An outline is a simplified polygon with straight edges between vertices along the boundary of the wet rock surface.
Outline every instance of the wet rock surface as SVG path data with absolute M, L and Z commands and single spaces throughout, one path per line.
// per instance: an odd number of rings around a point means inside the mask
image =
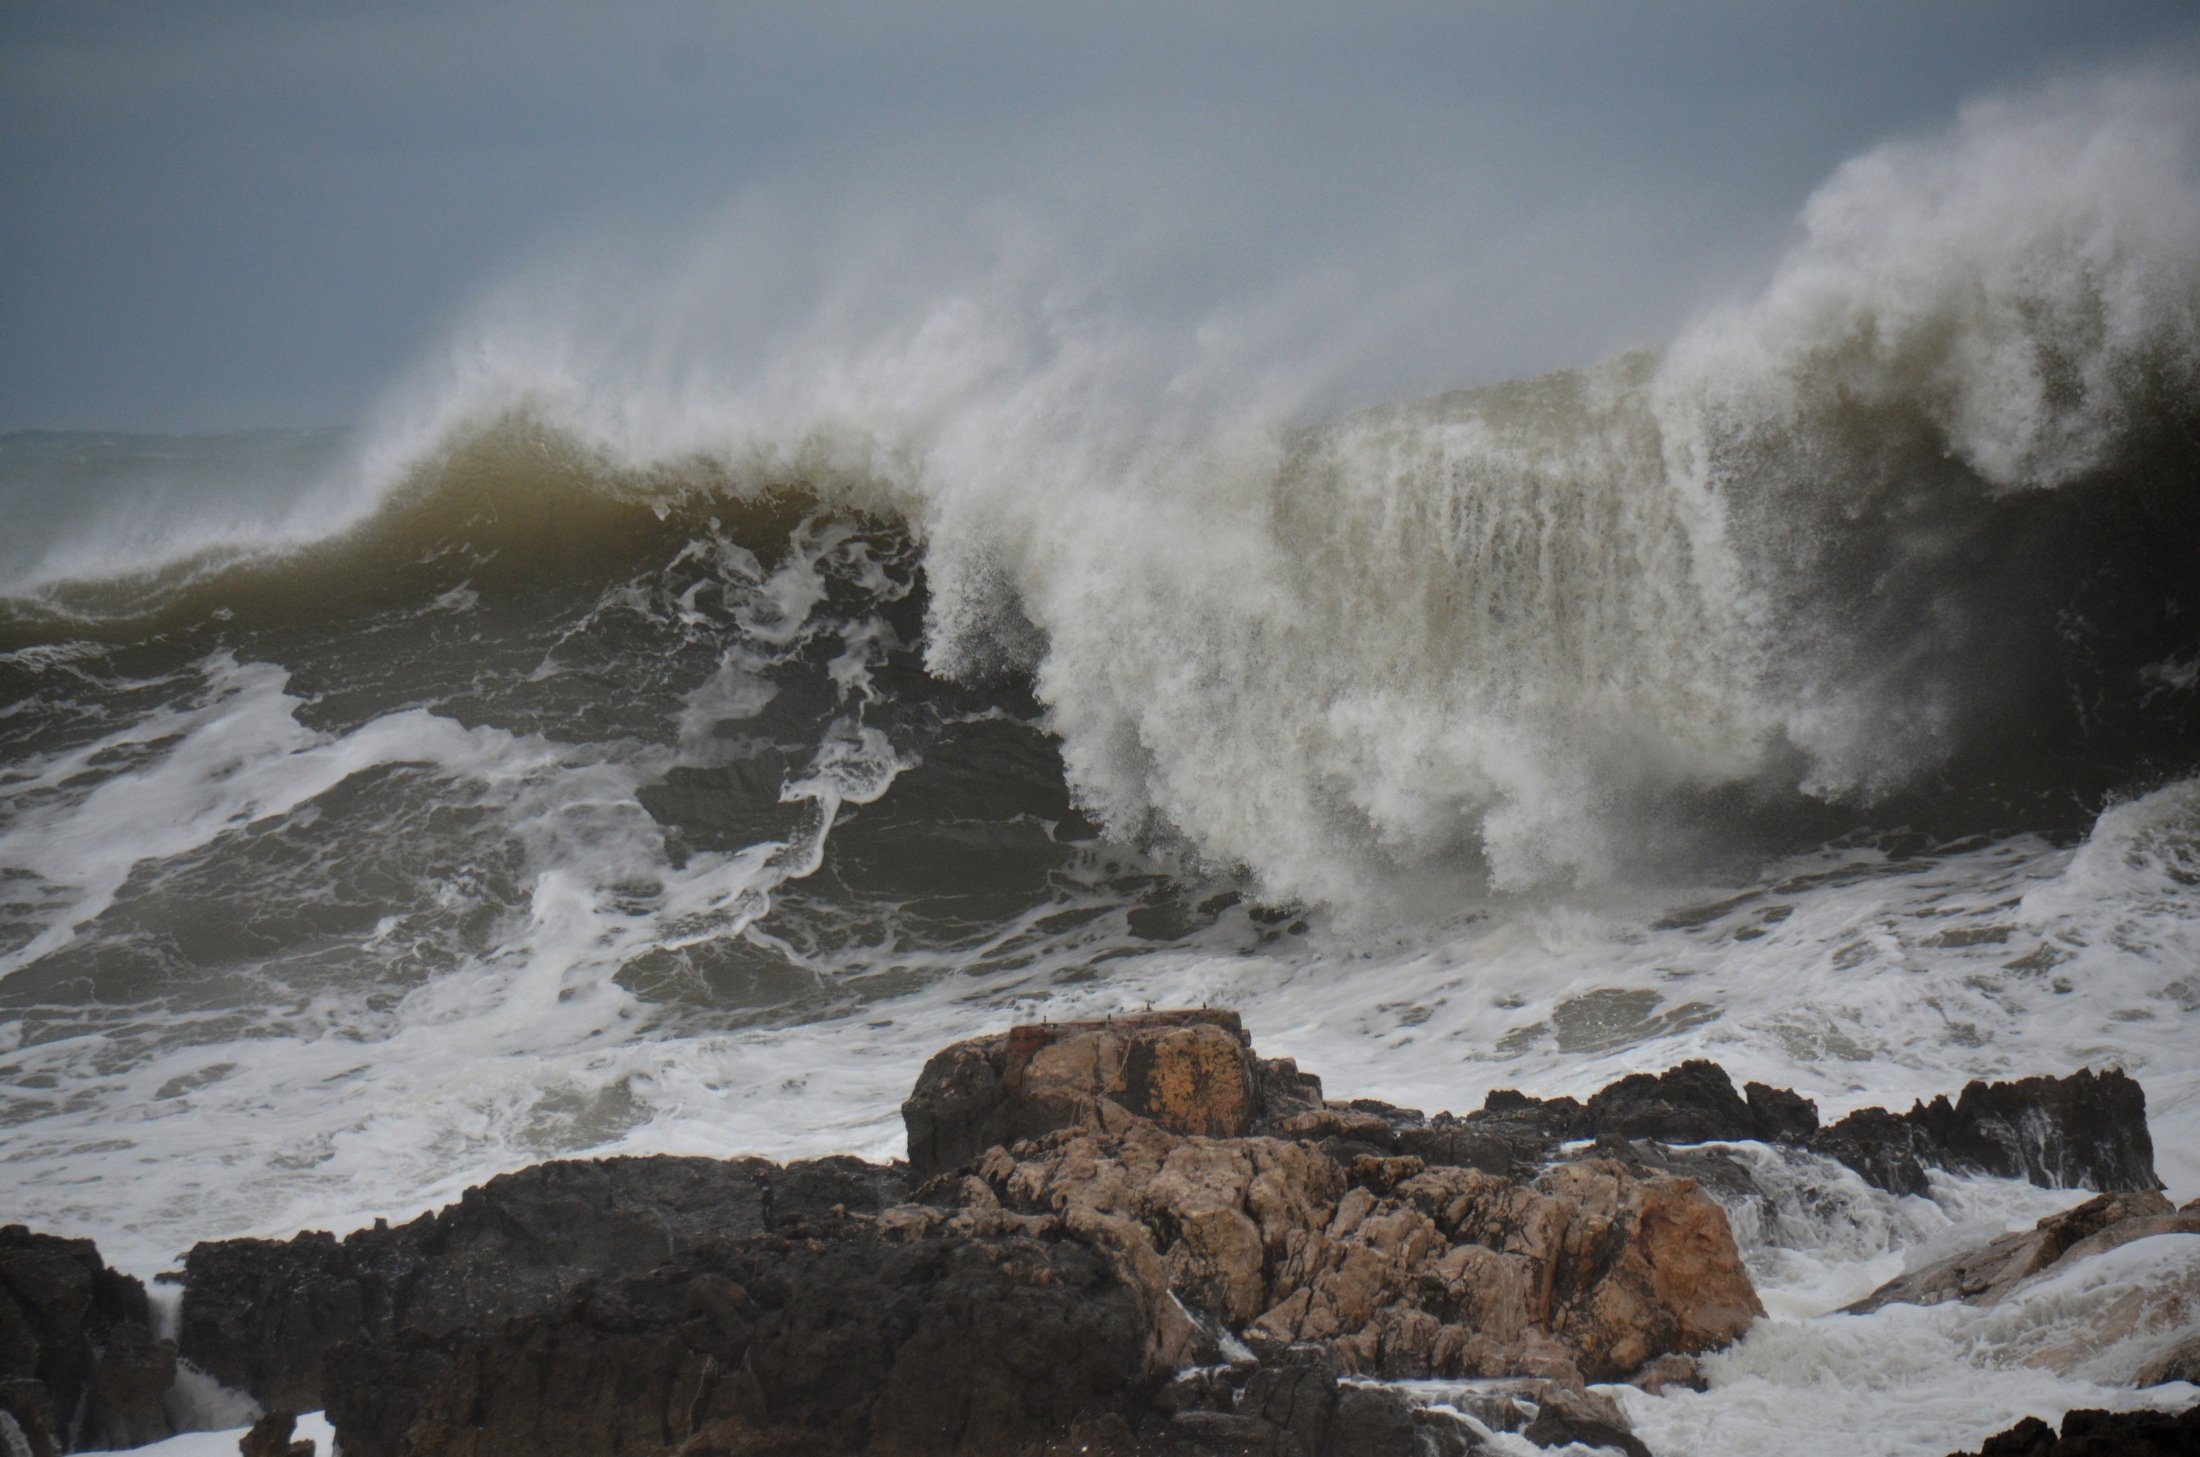
M 1103 1101 L 1175 1133 L 1241 1137 L 1274 1117 L 1320 1104 L 1320 1083 L 1286 1059 L 1259 1060 L 1236 1012 L 1202 1010 L 1156 1012 L 1097 1022 L 1038 1024 L 954 1044 L 928 1061 L 903 1109 L 911 1167 L 920 1180 L 968 1164 L 992 1148 L 1088 1121 Z
M 829 1453 L 1359 1457 L 1477 1452 L 1493 1430 L 1543 1444 L 1647 1452 L 1594 1382 L 1700 1388 L 1698 1357 L 1732 1343 L 1761 1312 L 1720 1203 L 1762 1196 L 1737 1140 L 1827 1153 L 1888 1188 L 1938 1167 L 1980 1169 L 2117 1191 L 1872 1299 L 1976 1299 L 2115 1242 L 2195 1221 L 2156 1195 L 2141 1093 L 2118 1073 L 1978 1085 L 1899 1115 L 1871 1109 L 1823 1129 L 1811 1101 L 1698 1063 L 1622 1079 L 1585 1101 L 1499 1091 L 1464 1116 L 1322 1097 L 1318 1079 L 1255 1052 L 1234 1013 L 1204 1010 L 1015 1029 L 948 1047 L 928 1063 L 904 1107 L 912 1164 L 644 1158 L 554 1162 L 489 1181 L 439 1213 L 350 1235 L 203 1243 L 184 1262 L 182 1355 L 279 1412 L 325 1406 L 350 1457 L 630 1454 L 636 1457 Z M 60 1365 L 0 1327 L 0 1412 L 55 1430 L 42 1371 L 115 1412 L 157 1410 L 175 1355 L 150 1340 L 137 1301 Z M 1401 1377 L 1438 1382 L 1465 1419 L 1432 1407 L 1432 1389 L 1381 1385 Z
M 12 1225 L 0 1229 L 0 1415 L 35 1456 L 91 1448 L 138 1446 L 172 1433 L 162 1399 L 175 1376 L 175 1346 L 153 1337 L 147 1294 L 138 1280 L 107 1268 L 91 1240 L 59 1238 Z
M 1895 1303 L 1930 1305 L 1956 1300 L 1975 1305 L 1994 1305 L 2030 1278 L 2140 1239 L 2162 1234 L 2200 1234 L 2200 1211 L 2179 1212 L 2158 1191 L 2104 1194 L 2074 1208 L 2039 1220 L 2033 1229 L 2002 1236 L 1981 1247 L 1898 1277 L 1845 1309 L 1862 1314 Z
M 310 1439 L 292 1440 L 297 1417 L 294 1412 L 279 1410 L 266 1413 L 253 1423 L 239 1442 L 240 1457 L 315 1457 L 316 1444 Z
M 2200 1386 L 2200 1328 L 2147 1363 L 2137 1372 L 2134 1384 L 2143 1388 L 2178 1381 Z
M 1738 1092 L 1723 1067 L 1696 1059 L 1659 1074 L 1631 1074 L 1583 1101 L 1568 1097 L 1540 1099 L 1505 1088 L 1489 1093 L 1481 1110 L 1432 1114 L 1367 1100 L 1323 1104 L 1318 1110 L 1269 1120 L 1269 1130 L 1319 1138 L 1332 1153 L 1411 1154 L 1428 1163 L 1475 1167 L 1505 1177 L 1522 1177 L 1556 1158 L 1568 1143 L 1594 1143 L 1607 1155 L 1654 1146 L 1667 1158 L 1673 1147 L 1715 1142 L 1755 1141 L 1805 1149 L 1846 1164 L 1876 1187 L 1899 1194 L 1924 1194 L 1930 1169 L 2021 1178 L 2042 1186 L 2149 1192 L 2159 1188 L 2141 1085 L 2117 1070 L 1969 1085 L 1952 1101 L 1940 1096 L 1900 1114 L 1869 1107 L 1822 1127 L 1815 1102 L 1791 1091 L 1751 1082 Z
M 1286 1457 L 1462 1457 L 1487 1450 L 1465 1423 L 1448 1414 L 1419 1406 L 1396 1390 L 1348 1383 L 1333 1352 L 1316 1344 L 1273 1351 L 1265 1361 L 1194 1369 L 1157 1394 L 1143 1443 L 1122 1450 L 1154 1454 L 1257 1453 Z
M 1157 1270 L 1180 1301 L 1230 1327 L 1276 1344 L 1325 1343 L 1352 1373 L 1394 1378 L 1498 1376 L 1527 1372 L 1601 1380 L 1621 1378 L 1661 1354 L 1717 1349 L 1739 1336 L 1760 1312 L 1722 1210 L 1688 1180 L 1640 1178 L 1608 1160 L 1562 1164 L 1525 1185 L 1467 1168 L 1425 1168 L 1417 1158 L 1358 1159 L 1347 1169 L 1310 1146 L 1266 1137 L 1227 1141 L 1179 1138 L 1144 1122 L 1060 1133 L 991 1155 L 952 1195 L 968 1205 L 1056 1215 L 1110 1247 L 1131 1267 Z
M 1819 1133 L 1807 1146 L 1849 1165 L 1878 1187 L 1900 1194 L 1924 1194 L 1927 1168 L 2019 1178 L 2047 1187 L 2088 1188 L 2104 1192 L 2160 1190 L 2142 1087 L 2122 1072 L 2081 1070 L 2064 1078 L 2034 1077 L 1999 1083 L 1971 1082 L 1952 1103 L 1943 1095 L 1897 1116 L 1882 1109 L 1862 1109 Z
M 779 1233 L 705 1245 L 644 1275 L 592 1281 L 552 1310 L 517 1318 L 492 1332 L 418 1333 L 338 1348 L 329 1364 L 328 1412 L 347 1457 L 442 1453 L 681 1453 L 1020 1452 L 1077 1420 L 1140 1415 L 1168 1370 L 1148 1292 L 1124 1284 L 1103 1255 L 1057 1226 L 1015 1221 L 963 1221 L 907 1209 L 894 1221 L 838 1212 L 783 1224 Z
M 2014 1427 L 1986 1439 L 1978 1451 L 1949 1454 L 1953 1457 L 2193 1457 L 2200 1452 L 2200 1405 L 2176 1414 L 2143 1411 L 2115 1413 L 2097 1410 L 2076 1410 L 2065 1415 L 2060 1431 L 2036 1417 L 2028 1417 Z
M 337 1344 L 385 1339 L 401 1331 L 436 1333 L 480 1327 L 552 1307 L 582 1281 L 644 1272 L 717 1239 L 762 1232 L 783 1220 L 842 1206 L 874 1210 L 902 1196 L 906 1184 L 900 1169 L 837 1158 L 780 1166 L 767 1161 L 656 1157 L 548 1163 L 490 1180 L 444 1210 L 396 1227 L 377 1226 L 342 1239 L 310 1232 L 288 1241 L 238 1240 L 202 1243 L 187 1254 L 179 1335 L 182 1358 L 271 1408 L 310 1410 L 322 1406 L 322 1360 Z

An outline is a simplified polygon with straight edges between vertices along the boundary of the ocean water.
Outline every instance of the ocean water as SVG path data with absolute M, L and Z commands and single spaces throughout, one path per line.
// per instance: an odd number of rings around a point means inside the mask
M 1295 1056 L 1336 1094 L 1463 1110 L 1499 1086 L 1572 1094 L 1697 1055 L 1814 1097 L 1828 1116 L 2002 1077 L 2118 1066 L 2146 1085 L 2161 1170 L 2181 1202 L 2200 1184 L 2200 81 L 2156 71 L 1969 107 L 1948 130 L 1861 155 L 1824 182 L 1762 286 L 1652 348 L 1556 374 L 1348 410 L 1225 330 L 1128 324 L 1024 256 L 917 297 L 842 279 L 809 310 L 747 310 L 736 235 L 700 242 L 693 265 L 622 293 L 531 275 L 498 294 L 355 431 L 178 439 L 33 433 L 0 444 L 0 1180 L 7 1219 L 98 1239 L 111 1261 L 150 1275 L 196 1240 L 402 1217 L 536 1159 L 615 1152 L 899 1155 L 899 1099 L 937 1046 L 1008 1022 L 1197 1003 L 1238 1007 L 1263 1053 Z M 1623 1400 L 1660 1453 L 1758 1453 L 1817 1432 L 1860 1452 L 1945 1453 L 2029 1413 L 2200 1397 L 2120 1384 L 2200 1316 L 2200 1238 L 2150 1239 L 1996 1307 L 1827 1314 L 1892 1274 L 2083 1197 L 1976 1179 L 1893 1200 L 1830 1166 L 1755 1151 L 1780 1206 L 1735 1214 L 1771 1317 L 1713 1367 L 1709 1392 Z

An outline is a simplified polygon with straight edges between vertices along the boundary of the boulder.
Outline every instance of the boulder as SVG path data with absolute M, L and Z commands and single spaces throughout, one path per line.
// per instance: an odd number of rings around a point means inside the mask
M 1616 1380 L 1661 1354 L 1711 1350 L 1733 1341 L 1761 1311 L 1722 1211 L 1690 1181 L 1636 1175 L 1609 1161 L 1558 1165 L 1527 1186 L 1476 1170 L 1361 1156 L 1348 1171 L 1311 1144 L 1263 1137 L 1232 1140 L 1185 1138 L 1136 1119 L 1120 1127 L 1066 1130 L 989 1154 L 966 1197 L 1028 1214 L 1052 1213 L 1106 1245 L 1129 1267 L 1156 1270 L 1185 1305 L 1272 1347 L 1314 1342 L 1331 1348 L 1350 1372 L 1387 1377 L 1479 1377 L 1529 1373 Z
M 1174 1132 L 1220 1137 L 1241 1137 L 1274 1116 L 1319 1104 L 1320 1084 L 1286 1059 L 1265 1061 L 1255 1057 L 1236 1012 L 1181 1009 L 1092 1022 L 1035 1024 L 954 1044 L 929 1059 L 903 1109 L 911 1167 L 920 1181 L 969 1165 L 991 1148 L 1089 1121 L 1104 1102 Z
M 316 1443 L 311 1439 L 292 1440 L 297 1416 L 294 1412 L 278 1410 L 264 1413 L 239 1441 L 240 1457 L 315 1457 Z
M 49 1391 L 43 1383 L 31 1378 L 0 1378 L 0 1449 L 12 1453 L 26 1453 L 30 1457 L 55 1457 L 63 1451 L 60 1423 Z
M 33 1453 L 140 1445 L 172 1434 L 162 1399 L 175 1378 L 175 1346 L 153 1336 L 146 1292 L 138 1280 L 107 1268 L 92 1241 L 34 1233 L 21 1224 L 0 1228 L 0 1411 Z
M 1761 1197 L 1747 1158 L 1715 1145 L 1750 1139 L 1833 1152 L 1886 1186 L 1938 1167 L 2013 1170 L 2042 1181 L 2152 1178 L 2142 1097 L 2120 1073 L 1980 1085 L 1900 1115 L 1872 1109 L 1822 1130 L 1813 1103 L 1700 1062 L 1622 1079 L 1583 1102 L 1495 1091 L 1477 1112 L 1433 1115 L 1372 1100 L 1323 1102 L 1318 1079 L 1255 1054 L 1235 1013 L 1198 1010 L 1019 1028 L 947 1047 L 928 1062 L 904 1105 L 910 1164 L 656 1158 L 552 1163 L 490 1181 L 449 1208 L 396 1228 L 198 1246 L 185 1261 L 184 1355 L 275 1408 L 327 1407 L 347 1457 L 619 1452 L 632 1457 L 784 1457 L 845 1452 L 1083 1457 L 1460 1457 L 1478 1449 L 1468 1427 L 1369 1377 L 1484 1381 L 1497 1426 L 1540 1442 L 1643 1450 L 1594 1382 L 1632 1380 L 1649 1391 L 1701 1383 L 1696 1357 L 1731 1343 L 1762 1313 L 1719 1201 Z M 1990 1298 L 2040 1270 L 2186 1219 L 2147 1187 L 2118 1190 L 1874 1299 Z
M 1653 1457 L 1651 1451 L 1628 1427 L 1595 1417 L 1578 1415 L 1563 1406 L 1545 1407 L 1522 1431 L 1521 1435 L 1540 1447 L 1551 1448 L 1574 1446 L 1620 1451 L 1627 1457 Z
M 1875 1107 L 1854 1113 L 1808 1140 L 1808 1146 L 1853 1167 L 1874 1185 L 1902 1195 L 1927 1192 L 1926 1167 L 2023 1179 L 2045 1187 L 2088 1188 L 2106 1192 L 2159 1190 L 2142 1087 L 2119 1070 L 2082 1070 L 2065 1078 L 2032 1077 L 2001 1083 L 1971 1082 L 1952 1104 L 1945 1096 L 1918 1103 L 1902 1116 Z
M 2136 1374 L 2134 1385 L 2145 1388 L 2177 1381 L 2200 1386 L 2200 1330 L 2196 1330 L 2147 1362 Z
M 1628 1383 L 1652 1395 L 1661 1394 L 1669 1389 L 1701 1391 L 1707 1389 L 1707 1379 L 1697 1358 L 1678 1354 L 1668 1354 L 1654 1359 L 1628 1378 Z
M 2156 1192 L 2103 1194 L 2074 1208 L 2039 1220 L 2033 1229 L 2004 1235 L 1979 1248 L 1899 1276 L 1847 1308 L 1850 1313 L 1866 1313 L 1894 1303 L 1930 1305 L 1956 1300 L 1975 1305 L 1994 1305 L 2032 1276 L 2151 1235 L 2167 1233 L 2200 1233 L 2200 1215 L 2175 1212 L 2168 1199 Z
M 1592 1096 L 1584 1110 L 1585 1135 L 1601 1139 L 1646 1139 L 1674 1145 L 1726 1140 L 1796 1141 L 1817 1131 L 1816 1105 L 1794 1093 L 1750 1083 L 1747 1098 L 1737 1093 L 1728 1074 L 1714 1062 L 1693 1059 L 1658 1075 L 1636 1074 L 1621 1079 Z
M 186 1254 L 180 1335 L 182 1357 L 272 1409 L 309 1410 L 322 1407 L 322 1358 L 340 1343 L 380 1339 L 408 1329 L 433 1334 L 472 1328 L 550 1308 L 584 1280 L 644 1272 L 714 1239 L 764 1231 L 776 1222 L 839 1206 L 874 1210 L 904 1195 L 907 1180 L 899 1169 L 843 1158 L 780 1166 L 761 1160 L 654 1157 L 552 1162 L 492 1179 L 450 1207 L 394 1228 L 381 1224 L 342 1239 L 312 1231 L 288 1241 L 236 1240 L 202 1243 Z
M 2150 1411 L 2118 1412 L 2079 1409 L 2065 1414 L 2059 1436 L 2053 1426 L 2035 1417 L 2026 1417 L 2018 1425 L 1985 1440 L 1978 1452 L 1954 1453 L 1949 1457 L 2192 1457 L 2200 1452 L 2200 1405 L 2175 1415 Z
M 414 1331 L 338 1349 L 328 1364 L 328 1411 L 346 1457 L 647 1454 L 775 1454 L 1013 1454 L 1110 1415 L 1129 1432 L 1170 1372 L 1153 1317 L 1166 1292 L 1129 1287 L 1111 1260 L 1056 1222 L 905 1209 L 892 1218 L 838 1212 L 782 1225 L 779 1232 L 707 1244 L 644 1275 L 603 1279 L 575 1290 L 553 1309 L 524 1315 L 497 1328 L 430 1334 Z
M 1275 1457 L 1467 1457 L 1484 1450 L 1458 1418 L 1418 1406 L 1397 1389 L 1353 1384 L 1345 1380 L 1334 1353 L 1319 1344 L 1284 1347 L 1264 1362 L 1194 1369 L 1183 1373 L 1155 1398 L 1155 1412 L 1164 1420 L 1146 1423 L 1150 1436 L 1137 1452 L 1193 1454 L 1215 1452 L 1271 1454 Z

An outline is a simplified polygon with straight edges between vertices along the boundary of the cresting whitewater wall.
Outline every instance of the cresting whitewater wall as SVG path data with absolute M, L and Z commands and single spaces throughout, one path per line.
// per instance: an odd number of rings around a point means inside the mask
M 1826 183 L 1764 286 L 1666 344 L 1582 370 L 1346 414 L 1325 409 L 1354 362 L 1322 347 L 1350 322 L 1293 302 L 1185 324 L 1125 316 L 1040 233 L 910 280 L 866 266 L 781 289 L 768 228 L 739 214 L 643 286 L 532 274 L 495 297 L 332 474 L 258 535 L 214 522 L 169 563 L 163 533 L 59 542 L 4 617 L 10 775 L 0 786 L 0 1069 L 9 1163 L 35 1222 L 98 1234 L 109 1254 L 150 1274 L 194 1237 L 348 1224 L 431 1205 L 498 1169 L 583 1150 L 895 1154 L 895 1107 L 925 1055 L 979 1025 L 1201 1000 L 1244 1008 L 1265 1049 L 1302 1058 L 1339 1092 L 1456 1108 L 1510 1084 L 1556 1095 L 1699 1054 L 1842 1111 L 2003 1076 L 2120 1062 L 2148 1087 L 2164 1169 L 2181 1199 L 2200 1191 L 2196 871 L 2195 400 L 2200 82 L 2155 72 L 1971 108 L 1948 133 L 1864 156 Z M 1862 1451 L 1948 1451 L 2031 1400 L 2119 1400 L 2109 1369 L 2047 1383 L 1993 1354 L 2022 1322 L 2082 1324 L 2118 1291 L 2064 1292 L 2017 1313 L 1802 1321 L 1887 1275 L 1913 1237 L 1953 1243 L 2044 1210 L 2036 1190 L 1956 1187 L 1925 1208 L 1846 1191 L 1834 1219 L 1752 1236 L 1776 1324 L 1733 1356 L 1720 1388 L 1637 1414 L 1655 1444 L 1737 1454 L 1886 1411 Z M 1221 869 L 1245 866 L 1259 895 L 1331 908 L 1255 919 Z M 862 877 L 913 827 L 924 882 Z M 1016 833 L 955 860 L 979 807 Z M 1069 836 L 1071 793 L 1120 843 Z M 2186 1277 L 2159 1249 L 2118 1278 Z
M 939 292 L 898 296 L 893 276 L 834 279 L 810 314 L 764 316 L 738 246 L 715 236 L 659 286 L 609 302 L 523 283 L 494 301 L 366 449 L 373 481 L 419 476 L 453 440 L 506 420 L 567 434 L 614 472 L 743 493 L 792 482 L 908 521 L 926 550 L 929 664 L 950 676 L 1008 661 L 1033 670 L 1080 800 L 1121 835 L 1175 835 L 1216 863 L 1249 865 L 1268 896 L 1396 911 L 1487 878 L 1501 888 L 1607 881 L 1768 800 L 1867 802 L 1916 784 L 2013 716 L 2066 716 L 2082 676 L 2175 671 L 2190 635 L 2142 617 L 2190 563 L 2194 388 L 2200 365 L 2200 82 L 2165 71 L 2101 78 L 1968 108 L 1947 134 L 1885 147 L 1845 165 L 1808 203 L 1797 242 L 1756 297 L 1707 317 L 1663 350 L 1568 374 L 1367 412 L 1311 431 L 1276 426 L 1321 394 L 1320 367 L 1281 360 L 1242 318 L 1171 336 L 1115 318 L 1027 239 Z M 2120 528 L 2024 497 L 2077 492 L 2167 552 L 2151 564 L 2129 540 L 2123 596 L 2083 601 L 2088 565 L 2056 556 L 2055 541 Z

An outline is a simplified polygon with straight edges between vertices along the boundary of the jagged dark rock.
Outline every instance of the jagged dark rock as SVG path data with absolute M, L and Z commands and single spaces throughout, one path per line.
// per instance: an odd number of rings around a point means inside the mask
M 1779 1143 L 1801 1143 L 1813 1136 L 1819 1128 L 1819 1114 L 1814 1102 L 1792 1091 L 1752 1081 L 1745 1085 L 1744 1091 L 1756 1137 L 1761 1141 Z
M 2088 1188 L 2103 1192 L 2159 1190 L 2143 1089 L 2123 1072 L 2082 1070 L 2063 1079 L 2041 1076 L 1996 1083 L 1974 1081 L 1952 1102 L 1940 1096 L 1899 1116 L 1879 1108 L 1862 1110 L 1821 1131 L 1806 1146 L 1851 1165 L 1871 1183 L 1895 1193 L 1920 1194 L 1927 1191 L 1926 1167 L 2025 1179 L 2046 1187 Z
M 490 1180 L 448 1208 L 397 1227 L 380 1225 L 339 1240 L 325 1233 L 304 1233 L 289 1241 L 235 1240 L 199 1244 L 186 1255 L 180 1334 L 181 1356 L 271 1408 L 317 1410 L 322 1404 L 322 1358 L 339 1343 L 378 1340 L 406 1330 L 435 1334 L 479 1327 L 553 1307 L 582 1281 L 646 1271 L 711 1241 L 766 1230 L 778 1222 L 833 1208 L 877 1209 L 906 1195 L 906 1175 L 898 1168 L 841 1158 L 778 1166 L 767 1161 L 655 1157 L 552 1162 Z
M 92 1241 L 35 1233 L 20 1224 L 0 1228 L 0 1407 L 36 1455 L 94 1447 L 130 1447 L 172 1434 L 162 1399 L 175 1378 L 175 1346 L 153 1337 L 147 1295 L 140 1281 L 107 1268 Z
M 1556 1157 L 1563 1143 L 1588 1140 L 1615 1157 L 1627 1149 L 1748 1140 L 1805 1148 L 1846 1164 L 1878 1188 L 1909 1195 L 1928 1191 L 1928 1168 L 2022 1178 L 2043 1186 L 2132 1191 L 2159 1189 L 2141 1085 L 2117 1070 L 1967 1085 L 1954 1102 L 1944 1097 L 1918 1103 L 1905 1115 L 1869 1107 L 1822 1128 L 1814 1102 L 1791 1091 L 1751 1082 L 1741 1094 L 1718 1064 L 1697 1059 L 1656 1075 L 1634 1074 L 1609 1085 L 1584 1103 L 1571 1098 L 1537 1099 L 1513 1090 L 1493 1090 L 1481 1109 L 1463 1115 L 1429 1114 L 1361 1100 L 1283 1121 L 1276 1131 L 1320 1138 L 1333 1156 L 1398 1153 L 1521 1179 Z
M 1397 1390 L 1347 1384 L 1334 1354 L 1320 1344 L 1282 1347 L 1263 1363 L 1194 1369 L 1157 1397 L 1143 1453 L 1259 1453 L 1282 1457 L 1468 1457 L 1484 1449 L 1456 1417 L 1419 1407 Z
M 2059 1436 L 2055 1428 L 2035 1417 L 2026 1417 L 2015 1426 L 1986 1439 L 1978 1451 L 1955 1453 L 1949 1457 L 2200 1457 L 2200 1405 L 2176 1414 L 2148 1411 L 2114 1413 L 2089 1409 L 2067 1412 Z
M 1896 1194 L 1923 1195 L 1930 1190 L 1927 1168 L 1939 1166 L 1938 1152 L 1923 1126 L 1880 1107 L 1860 1109 L 1821 1131 L 1805 1146 L 1854 1170 L 1870 1185 Z
M 62 1440 L 51 1394 L 43 1383 L 28 1377 L 0 1378 L 0 1442 L 11 1435 L 20 1441 L 31 1457 L 56 1457 L 62 1450 Z
M 792 1457 L 848 1451 L 1084 1457 L 1461 1457 L 1476 1449 L 1467 1426 L 1353 1377 L 1502 1377 L 1490 1423 L 1540 1442 L 1643 1450 L 1614 1405 L 1583 1383 L 1632 1379 L 1651 1389 L 1702 1380 L 1693 1357 L 1733 1341 L 1760 1310 L 1718 1202 L 1764 1197 L 1745 1139 L 1820 1150 L 1892 1188 L 1934 1166 L 2018 1173 L 2045 1183 L 2152 1179 L 2142 1096 L 2120 1073 L 1978 1085 L 1900 1115 L 1872 1109 L 1821 1129 L 1814 1103 L 1700 1061 L 1619 1080 L 1586 1101 L 1495 1091 L 1476 1112 L 1431 1114 L 1372 1100 L 1323 1102 L 1319 1082 L 1288 1061 L 1258 1058 L 1234 1013 L 1201 1010 L 1022 1028 L 957 1044 L 932 1058 L 904 1106 L 912 1164 L 649 1158 L 549 1164 L 491 1181 L 448 1209 L 397 1228 L 198 1246 L 185 1262 L 184 1355 L 274 1407 L 327 1406 L 348 1457 L 622 1452 L 634 1457 Z M 2164 1212 L 2121 1206 L 2099 1230 L 2076 1212 L 2042 1239 L 2073 1252 Z
M 1126 1285 L 1103 1255 L 1059 1228 L 1010 1221 L 987 1232 L 937 1216 L 893 1223 L 828 1212 L 773 1233 L 710 1243 L 645 1275 L 602 1279 L 574 1291 L 554 1309 L 525 1315 L 492 1330 L 402 1334 L 340 1348 L 329 1361 L 328 1410 L 346 1457 L 403 1457 L 446 1452 L 526 1452 L 538 1457 L 592 1457 L 605 1452 L 706 1454 L 1017 1453 L 1065 1434 L 1074 1420 L 1111 1412 L 1132 1424 L 1168 1375 L 1145 1294 Z
M 1591 1097 L 1583 1110 L 1587 1133 L 1591 1137 L 1643 1139 L 1682 1144 L 1760 1136 L 1754 1111 L 1736 1091 L 1725 1069 L 1709 1061 L 1693 1059 L 1658 1075 L 1636 1074 L 1622 1078 Z

